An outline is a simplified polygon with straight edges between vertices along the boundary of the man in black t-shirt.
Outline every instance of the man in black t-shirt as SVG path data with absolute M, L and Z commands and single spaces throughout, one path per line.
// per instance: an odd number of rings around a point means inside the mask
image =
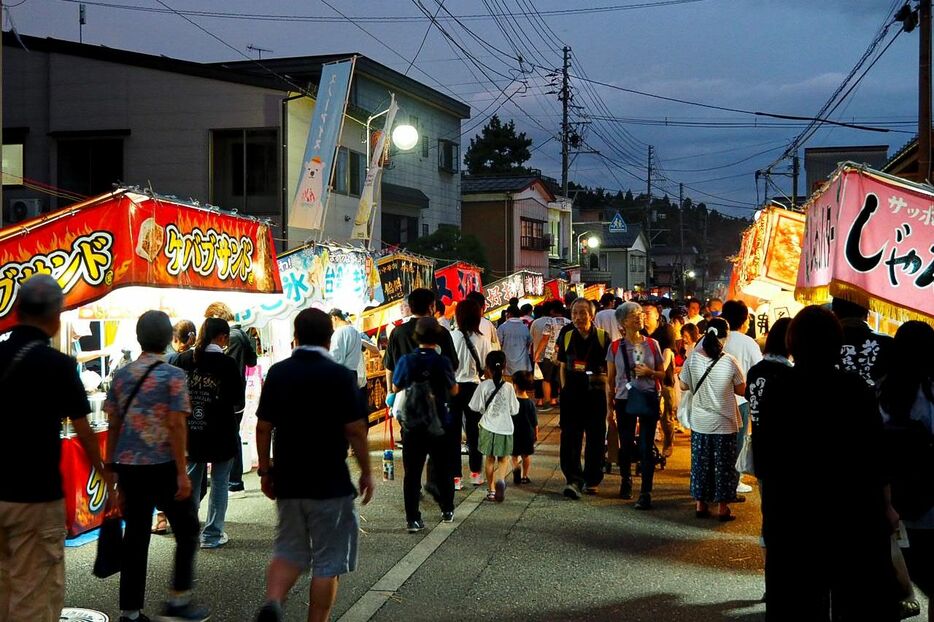
M 833 298 L 832 309 L 843 327 L 844 342 L 841 348 L 841 370 L 856 373 L 861 376 L 867 385 L 874 388 L 885 374 L 888 366 L 887 358 L 893 341 L 892 337 L 872 331 L 868 324 L 868 309 L 859 305 L 840 298 Z
M 1 451 L 7 464 L 21 466 L 0 481 L 0 572 L 0 620 L 27 620 L 31 622 L 58 622 L 64 602 L 64 543 L 66 518 L 60 467 L 62 441 L 60 437 L 62 418 L 70 418 L 79 441 L 93 467 L 102 477 L 107 491 L 112 490 L 113 477 L 101 462 L 98 442 L 86 418 L 91 409 L 77 371 L 77 360 L 50 348 L 49 339 L 59 332 L 63 293 L 57 282 L 47 275 L 35 275 L 19 288 L 16 304 L 19 324 L 10 332 L 0 336 L 0 390 L 3 394 Z
M 328 350 L 334 327 L 329 316 L 318 309 L 305 309 L 296 316 L 294 337 L 298 345 L 291 357 L 271 367 L 263 388 L 258 409 L 257 439 L 261 484 L 264 494 L 277 502 L 279 518 L 274 555 L 267 573 L 267 601 L 257 618 L 258 622 L 277 622 L 283 619 L 282 603 L 302 572 L 311 568 L 310 606 L 313 619 L 327 620 L 335 600 L 339 575 L 355 570 L 357 557 L 358 515 L 353 503 L 356 494 L 346 461 L 348 446 L 352 447 L 361 472 L 359 487 L 364 505 L 371 499 L 374 487 L 369 461 L 366 414 L 353 372 L 332 360 Z M 269 458 L 274 433 L 274 460 Z
M 606 360 L 610 339 L 606 332 L 593 325 L 594 309 L 588 300 L 577 298 L 571 308 L 572 323 L 565 327 L 559 335 L 556 350 L 560 376 L 561 392 L 559 425 L 561 429 L 560 463 L 567 482 L 563 495 L 572 499 L 579 499 L 583 491 L 594 495 L 603 478 L 603 464 L 605 444 L 607 411 L 606 396 L 607 367 Z M 581 453 L 585 435 L 584 466 L 581 469 Z

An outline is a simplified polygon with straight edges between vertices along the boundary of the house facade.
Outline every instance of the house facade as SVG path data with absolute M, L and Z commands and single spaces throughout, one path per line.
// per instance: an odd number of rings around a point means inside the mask
M 312 95 L 323 64 L 353 55 L 264 60 L 262 69 L 254 63 L 204 64 L 66 41 L 21 36 L 24 49 L 12 34 L 4 33 L 3 93 L 4 223 L 62 207 L 73 200 L 50 197 L 35 190 L 34 180 L 77 195 L 89 196 L 109 190 L 117 181 L 270 220 L 281 249 L 299 245 L 315 232 L 288 229 L 287 212 L 295 191 L 314 103 Z M 376 213 L 372 245 L 405 243 L 445 225 L 459 226 L 460 177 L 458 173 L 460 122 L 470 114 L 468 106 L 365 57 L 358 56 L 336 161 L 333 191 L 322 238 L 348 241 L 365 173 L 366 119 L 388 106 L 391 91 L 396 94 L 400 109 L 396 122 L 414 122 L 421 132 L 420 143 L 410 152 L 394 154 L 383 177 L 382 214 Z M 382 129 L 382 117 L 374 122 L 372 130 Z
M 569 251 L 571 213 L 569 201 L 558 199 L 547 181 L 537 175 L 516 176 L 465 176 L 462 180 L 462 228 L 465 233 L 474 235 L 482 242 L 492 274 L 492 279 L 505 277 L 519 270 L 529 270 L 549 275 L 549 257 L 560 258 Z
M 612 222 L 590 221 L 575 223 L 574 234 L 583 238 L 596 237 L 599 241 L 598 247 L 590 250 L 585 244 L 580 250 L 581 281 L 588 284 L 601 283 L 613 288 L 634 291 L 636 287 L 645 288 L 648 281 L 647 251 L 649 244 L 641 226 L 624 224 L 620 227 L 613 226 Z

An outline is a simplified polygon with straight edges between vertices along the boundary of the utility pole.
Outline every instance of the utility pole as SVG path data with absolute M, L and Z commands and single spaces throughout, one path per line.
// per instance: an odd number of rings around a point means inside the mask
M 679 268 L 680 280 L 682 287 L 682 298 L 686 296 L 686 289 L 684 269 L 684 235 L 683 216 L 684 202 L 683 183 L 679 183 L 679 224 L 680 238 L 679 261 Z
M 797 208 L 798 186 L 800 163 L 797 153 L 793 158 L 792 167 L 792 191 L 791 200 L 792 198 L 791 210 L 796 210 Z
M 647 173 L 647 199 L 645 217 L 646 247 L 646 288 L 651 291 L 652 272 L 651 255 L 652 233 L 652 181 L 653 159 L 654 146 L 648 145 Z
M 931 123 L 932 119 L 931 100 L 931 86 L 932 6 L 931 0 L 921 0 L 919 8 L 920 36 L 919 65 L 919 127 L 918 131 L 919 177 L 921 182 L 928 183 L 931 177 Z
M 570 140 L 569 109 L 570 99 L 569 73 L 570 65 L 570 47 L 566 46 L 563 49 L 562 84 L 560 94 L 560 99 L 562 103 L 562 123 L 561 128 L 562 150 L 562 191 L 565 199 L 568 195 L 569 146 Z

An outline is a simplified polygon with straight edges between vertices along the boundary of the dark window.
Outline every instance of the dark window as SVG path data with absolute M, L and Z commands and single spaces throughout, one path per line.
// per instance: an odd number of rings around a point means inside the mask
M 361 194 L 366 175 L 366 168 L 365 155 L 358 152 L 350 151 L 349 166 L 349 193 L 354 196 L 360 196 Z
M 520 245 L 522 249 L 535 250 L 546 250 L 547 246 L 544 236 L 544 221 L 531 220 L 523 218 L 520 222 L 521 227 L 520 234 Z
M 334 191 L 339 194 L 348 194 L 348 181 L 349 151 L 344 147 L 340 147 L 337 152 L 336 166 L 334 172 L 334 178 L 332 184 Z
M 281 210 L 278 202 L 279 190 L 279 163 L 278 130 L 274 128 L 264 129 L 237 129 L 213 130 L 212 135 L 212 193 L 211 202 L 225 209 L 232 209 L 251 214 L 277 214 Z
M 366 174 L 365 154 L 349 150 L 345 147 L 340 147 L 337 152 L 337 157 L 332 186 L 335 193 L 360 197 Z
M 429 224 L 423 222 L 422 227 L 422 236 L 428 236 L 429 234 Z
M 123 180 L 123 138 L 91 138 L 89 139 L 58 139 L 58 185 L 61 189 L 88 196 L 112 191 L 112 185 Z
M 429 158 L 429 150 L 430 140 L 427 135 L 420 137 L 421 145 L 421 158 Z
M 382 216 L 381 234 L 382 240 L 385 244 L 394 245 L 404 245 L 415 240 L 418 236 L 418 218 L 385 213 L 385 211 Z
M 438 139 L 438 162 L 439 170 L 451 173 L 457 173 L 459 169 L 459 147 L 458 143 L 442 139 Z

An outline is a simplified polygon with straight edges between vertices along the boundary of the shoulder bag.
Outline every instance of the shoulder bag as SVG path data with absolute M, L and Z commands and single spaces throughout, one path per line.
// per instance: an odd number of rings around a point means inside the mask
M 478 377 L 482 380 L 484 376 L 484 367 L 481 361 L 475 346 L 470 339 L 470 334 L 462 329 L 461 329 L 467 348 L 475 364 L 476 364 Z
M 679 423 L 684 427 L 688 429 L 693 429 L 691 419 L 691 415 L 693 396 L 701 386 L 710 372 L 723 355 L 714 360 L 708 367 L 694 388 L 683 392 L 680 404 L 678 409 L 677 416 Z

